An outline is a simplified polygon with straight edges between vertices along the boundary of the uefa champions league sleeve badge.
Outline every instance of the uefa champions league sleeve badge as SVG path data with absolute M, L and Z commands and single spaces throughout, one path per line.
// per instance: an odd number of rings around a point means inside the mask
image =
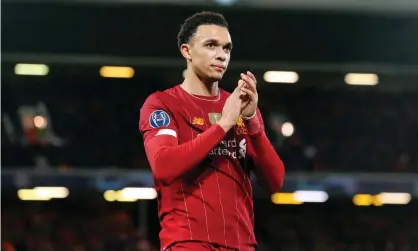
M 170 118 L 168 114 L 163 110 L 156 110 L 150 115 L 149 119 L 149 123 L 152 128 L 155 128 L 166 127 L 170 125 Z

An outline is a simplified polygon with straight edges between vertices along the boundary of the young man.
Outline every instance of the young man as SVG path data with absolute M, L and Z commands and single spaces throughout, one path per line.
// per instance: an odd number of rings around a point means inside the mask
M 219 88 L 218 84 L 227 68 L 231 56 L 232 44 L 226 20 L 220 13 L 202 12 L 189 17 L 182 26 L 178 36 L 178 46 L 187 63 L 187 72 L 183 83 L 170 89 L 150 95 L 141 109 L 140 118 L 140 130 L 143 135 L 146 152 L 153 174 L 158 195 L 160 223 L 162 228 L 160 236 L 162 250 L 254 250 L 256 245 L 254 233 L 254 220 L 250 172 L 254 172 L 261 185 L 265 187 L 272 193 L 277 192 L 282 186 L 284 175 L 284 165 L 265 135 L 263 120 L 257 108 L 258 96 L 256 88 L 256 79 L 252 73 L 241 74 L 241 78 L 232 94 Z

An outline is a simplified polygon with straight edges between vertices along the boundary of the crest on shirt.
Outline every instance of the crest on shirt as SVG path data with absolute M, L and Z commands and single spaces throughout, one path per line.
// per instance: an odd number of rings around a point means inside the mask
M 170 123 L 170 118 L 168 114 L 163 110 L 156 110 L 150 115 L 149 119 L 149 123 L 152 128 L 156 128 L 165 127 L 169 125 Z
M 222 114 L 220 113 L 209 113 L 208 115 L 210 123 L 212 124 L 216 124 L 220 119 Z
M 245 158 L 246 157 L 247 149 L 247 145 L 245 137 L 244 139 L 242 139 L 239 143 L 239 153 L 238 158 L 241 159 Z
M 248 134 L 248 131 L 244 123 L 242 116 L 240 116 L 237 122 L 237 124 L 236 131 L 237 135 L 243 135 Z
M 203 118 L 197 117 L 193 117 L 192 124 L 195 125 L 204 125 L 204 123 L 205 123 Z
M 244 126 L 244 124 L 242 116 L 239 116 L 237 123 L 238 126 Z

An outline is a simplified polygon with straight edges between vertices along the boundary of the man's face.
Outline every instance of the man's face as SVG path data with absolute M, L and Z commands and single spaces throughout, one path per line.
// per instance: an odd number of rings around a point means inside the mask
M 190 59 L 189 60 L 194 71 L 200 77 L 217 81 L 221 79 L 226 70 L 230 60 L 232 45 L 231 38 L 227 28 L 215 25 L 200 25 L 197 30 L 196 33 L 189 43 Z

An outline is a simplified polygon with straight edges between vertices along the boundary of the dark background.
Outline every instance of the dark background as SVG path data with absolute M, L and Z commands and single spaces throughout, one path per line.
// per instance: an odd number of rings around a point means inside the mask
M 100 189 L 91 180 L 105 180 L 126 185 L 145 186 L 150 183 L 149 170 L 138 128 L 139 110 L 148 94 L 181 83 L 185 65 L 177 51 L 176 36 L 183 19 L 203 8 L 197 6 L 118 4 L 2 3 L 2 58 L 1 73 L 2 145 L 1 149 L 2 179 L 2 250 L 113 250 L 158 250 L 158 221 L 155 200 L 129 203 L 106 202 Z M 288 177 L 283 192 L 292 192 L 296 189 L 326 187 L 330 197 L 325 203 L 306 203 L 302 205 L 273 205 L 265 193 L 257 192 L 255 200 L 256 212 L 256 231 L 261 250 L 304 251 L 358 250 L 377 251 L 418 251 L 417 236 L 416 175 L 418 168 L 418 15 L 406 14 L 293 10 L 267 10 L 243 8 L 223 8 L 211 6 L 204 8 L 222 12 L 228 20 L 234 45 L 231 66 L 220 86 L 230 91 L 235 86 L 240 72 L 252 70 L 258 78 L 260 95 L 260 108 L 264 116 L 268 135 L 286 165 Z M 353 193 L 376 193 L 381 192 L 409 192 L 413 197 L 409 205 L 357 207 L 352 202 Z M 17 189 L 43 185 L 65 186 L 67 182 L 72 183 L 69 198 L 40 202 L 18 200 Z M 298 72 L 300 80 L 295 84 L 271 84 L 263 81 L 263 73 L 269 70 L 290 70 Z M 380 83 L 375 86 L 351 86 L 344 83 L 344 75 L 350 72 L 378 73 Z M 136 75 L 129 79 L 110 79 L 99 76 L 99 68 L 104 65 L 132 66 Z M 45 76 L 21 76 L 14 73 L 16 63 L 40 63 L 49 65 L 49 74 Z M 286 138 L 281 131 L 284 122 L 291 122 L 296 130 Z M 37 114 L 47 121 L 47 128 L 38 128 L 32 124 Z M 127 181 L 127 171 L 139 174 L 141 182 Z M 332 175 L 335 188 L 325 182 Z M 110 173 L 118 175 L 112 178 L 102 178 Z

